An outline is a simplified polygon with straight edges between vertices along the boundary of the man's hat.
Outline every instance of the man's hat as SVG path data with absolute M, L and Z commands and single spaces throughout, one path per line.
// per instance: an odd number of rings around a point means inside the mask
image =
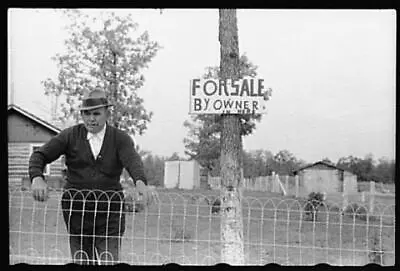
M 95 89 L 95 90 L 89 92 L 85 94 L 82 101 L 82 105 L 79 109 L 80 111 L 97 109 L 97 108 L 113 106 L 107 100 L 105 92 L 99 89 Z

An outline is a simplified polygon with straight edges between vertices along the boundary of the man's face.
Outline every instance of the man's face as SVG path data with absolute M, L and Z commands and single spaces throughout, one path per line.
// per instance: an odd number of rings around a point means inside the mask
M 105 106 L 101 108 L 90 110 L 85 110 L 81 112 L 81 113 L 83 120 L 85 126 L 89 133 L 95 133 L 93 134 L 100 132 L 104 126 L 105 125 L 110 113 L 108 109 Z

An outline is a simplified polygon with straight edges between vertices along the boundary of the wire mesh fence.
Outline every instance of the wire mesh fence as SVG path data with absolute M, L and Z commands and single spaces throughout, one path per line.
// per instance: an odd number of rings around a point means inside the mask
M 218 191 L 180 191 L 156 190 L 158 200 L 145 209 L 127 208 L 127 204 L 110 207 L 111 198 L 116 195 L 106 194 L 105 198 L 89 198 L 90 191 L 80 198 L 80 205 L 69 210 L 62 203 L 62 192 L 52 191 L 47 202 L 35 202 L 30 192 L 14 189 L 9 191 L 9 256 L 10 264 L 24 263 L 33 264 L 65 264 L 77 260 L 89 261 L 91 257 L 86 250 L 78 249 L 71 256 L 70 237 L 71 228 L 66 223 L 74 210 L 78 217 L 91 217 L 92 223 L 83 222 L 76 233 L 82 243 L 85 236 L 94 244 L 99 239 L 122 234 L 118 259 L 114 259 L 108 248 L 102 249 L 97 248 L 94 253 L 99 264 L 110 263 L 125 263 L 135 265 L 159 265 L 169 263 L 177 263 L 183 265 L 213 265 L 221 262 L 221 210 L 218 201 Z M 315 209 L 310 210 L 305 207 L 308 203 L 305 199 L 279 196 L 275 194 L 248 191 L 244 193 L 242 205 L 245 258 L 245 265 L 264 265 L 270 263 L 285 265 L 312 265 L 320 263 L 327 263 L 333 265 L 364 265 L 372 262 L 382 265 L 393 265 L 395 257 L 395 204 L 383 205 L 370 212 L 367 206 L 350 202 L 345 206 L 340 202 L 324 202 Z M 112 227 L 106 223 L 94 225 L 102 217 L 108 217 L 113 215 L 125 218 L 118 220 L 120 227 Z M 119 228 L 119 233 L 111 232 L 112 228 Z M 85 228 L 93 227 L 93 231 L 84 231 Z

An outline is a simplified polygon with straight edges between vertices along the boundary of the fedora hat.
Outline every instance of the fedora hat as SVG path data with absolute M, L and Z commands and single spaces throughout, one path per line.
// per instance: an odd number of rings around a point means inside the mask
M 97 109 L 98 108 L 113 106 L 108 101 L 106 97 L 106 95 L 104 91 L 98 89 L 85 93 L 85 94 L 82 100 L 82 104 L 79 108 L 80 111 Z

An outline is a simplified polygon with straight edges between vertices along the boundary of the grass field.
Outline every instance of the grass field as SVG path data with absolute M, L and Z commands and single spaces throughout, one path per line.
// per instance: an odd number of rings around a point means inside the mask
M 372 248 L 380 246 L 384 251 L 383 265 L 394 265 L 395 245 L 395 216 L 394 203 L 368 218 L 341 214 L 341 204 L 328 203 L 320 208 L 316 222 L 305 219 L 303 209 L 305 201 L 301 199 L 290 198 L 264 192 L 244 192 L 242 205 L 244 230 L 245 265 L 263 265 L 269 263 L 277 263 L 283 265 L 312 265 L 320 263 L 328 263 L 334 265 L 364 265 L 371 261 L 370 257 Z M 218 196 L 218 191 L 198 190 L 184 192 L 179 190 L 158 190 L 159 202 L 153 205 L 144 212 L 126 214 L 126 229 L 122 245 L 121 261 L 130 264 L 160 264 L 174 262 L 181 264 L 208 265 L 219 263 L 221 258 L 220 254 L 222 245 L 220 239 L 221 223 L 220 214 L 211 212 L 210 202 Z M 9 191 L 10 263 L 64 264 L 70 262 L 68 238 L 60 208 L 60 192 L 52 192 L 49 200 L 45 203 L 34 202 L 28 191 Z

